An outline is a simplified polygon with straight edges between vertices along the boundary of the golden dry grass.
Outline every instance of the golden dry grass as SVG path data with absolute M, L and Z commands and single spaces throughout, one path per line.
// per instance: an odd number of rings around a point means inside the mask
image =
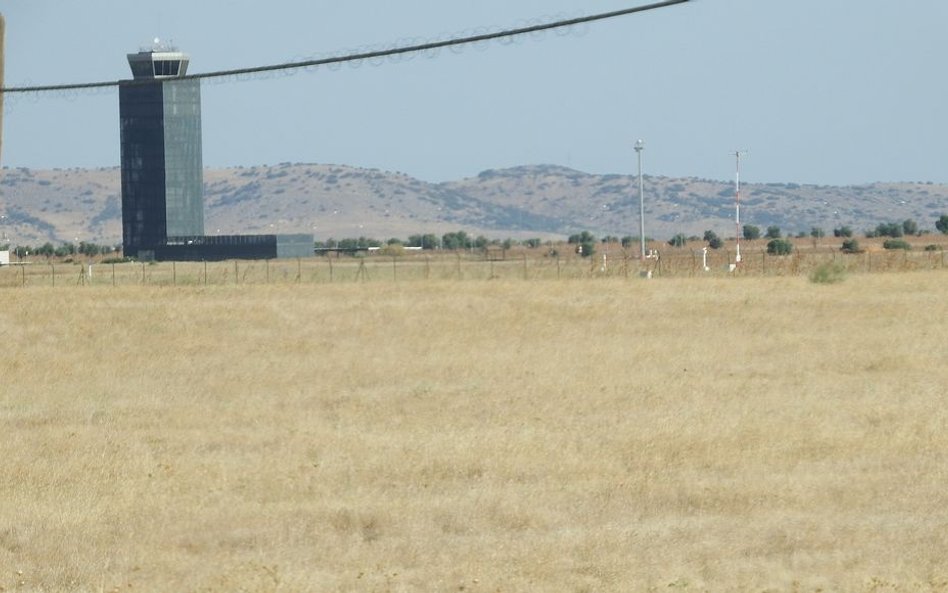
M 948 591 L 948 415 L 943 402 L 948 376 L 948 274 L 937 272 L 854 276 L 837 285 L 815 285 L 800 277 L 574 281 L 431 282 L 277 286 L 14 288 L 2 290 L 0 391 L 0 591 L 414 591 L 551 592 L 677 590 L 706 591 Z

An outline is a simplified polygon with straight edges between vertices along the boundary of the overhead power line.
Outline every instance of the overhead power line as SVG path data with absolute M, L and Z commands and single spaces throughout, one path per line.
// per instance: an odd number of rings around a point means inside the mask
M 645 5 L 608 12 L 487 33 L 450 39 L 324 58 L 193 74 L 180 77 L 182 79 L 209 79 L 331 65 L 437 50 L 444 48 L 490 41 L 600 21 L 685 3 L 692 0 L 666 0 Z M 99 82 L 0 88 L 0 94 L 49 92 L 114 87 L 123 84 L 136 84 L 134 80 L 116 80 Z

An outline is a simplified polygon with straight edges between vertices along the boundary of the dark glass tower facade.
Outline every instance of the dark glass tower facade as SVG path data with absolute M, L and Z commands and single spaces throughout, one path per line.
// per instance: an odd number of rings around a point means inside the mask
M 186 72 L 188 56 L 176 52 L 154 51 L 128 55 L 135 79 L 119 87 L 120 108 L 123 235 L 123 244 L 126 254 L 134 256 L 147 256 L 166 243 L 169 237 L 204 235 L 201 127 L 201 98 L 199 81 L 175 79 Z
M 312 235 L 233 235 L 208 237 L 204 235 L 200 80 L 185 78 L 189 61 L 187 54 L 158 46 L 156 39 L 156 47 L 127 55 L 134 79 L 121 84 L 119 89 L 120 113 L 123 248 L 125 255 L 144 260 L 190 260 L 261 259 L 311 256 L 313 251 Z

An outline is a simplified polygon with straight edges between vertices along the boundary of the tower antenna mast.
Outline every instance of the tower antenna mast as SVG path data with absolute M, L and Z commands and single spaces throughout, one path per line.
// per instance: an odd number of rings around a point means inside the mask
M 640 139 L 634 144 L 634 149 L 637 154 L 638 168 L 638 193 L 640 210 L 639 214 L 640 230 L 640 259 L 644 262 L 647 254 L 646 249 L 646 242 L 644 216 L 644 186 L 642 168 L 642 152 L 644 149 L 644 141 Z
M 736 247 L 735 264 L 739 264 L 742 260 L 740 249 L 740 240 L 742 232 L 740 214 L 740 183 L 741 157 L 747 154 L 748 150 L 738 150 L 734 152 L 736 160 L 735 195 L 735 211 L 736 233 Z

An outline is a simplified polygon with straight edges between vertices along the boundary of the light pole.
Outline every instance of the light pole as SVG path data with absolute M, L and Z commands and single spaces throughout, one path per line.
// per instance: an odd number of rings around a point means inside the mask
M 0 13 L 0 87 L 4 87 L 4 57 L 5 21 L 3 15 Z M 2 129 L 3 107 L 3 93 L 0 93 L 0 149 L 2 149 Z
M 638 139 L 633 147 L 637 154 L 638 168 L 638 178 L 639 186 L 638 191 L 640 206 L 640 257 L 643 262 L 646 257 L 646 245 L 644 215 L 644 187 L 642 169 L 642 152 L 644 149 L 644 143 L 642 139 Z

